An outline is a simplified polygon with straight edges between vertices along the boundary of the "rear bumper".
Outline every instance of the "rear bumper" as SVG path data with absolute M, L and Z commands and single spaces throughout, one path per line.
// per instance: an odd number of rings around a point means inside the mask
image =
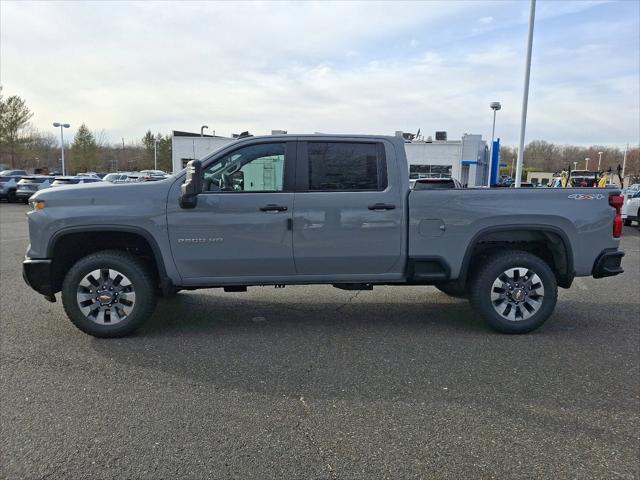
M 34 259 L 26 258 L 23 262 L 23 277 L 25 281 L 31 288 L 47 297 L 51 297 L 55 294 L 52 283 L 52 259 Z
M 592 274 L 594 278 L 600 278 L 617 275 L 625 272 L 621 266 L 622 257 L 625 255 L 625 252 L 617 249 L 607 249 L 600 254 L 594 264 Z

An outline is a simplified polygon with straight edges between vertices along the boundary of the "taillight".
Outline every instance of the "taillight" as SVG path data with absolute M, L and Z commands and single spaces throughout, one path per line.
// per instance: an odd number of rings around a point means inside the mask
M 609 205 L 616 209 L 613 225 L 613 237 L 618 238 L 622 236 L 623 228 L 623 222 L 621 214 L 621 209 L 624 203 L 624 197 L 621 195 L 609 195 Z

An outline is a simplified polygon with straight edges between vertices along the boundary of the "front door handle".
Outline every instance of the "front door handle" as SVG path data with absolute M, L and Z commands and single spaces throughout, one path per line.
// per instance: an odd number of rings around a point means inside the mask
M 260 207 L 260 211 L 267 212 L 278 212 L 287 211 L 289 207 L 280 205 L 273 204 L 269 204 L 262 207 Z
M 392 204 L 378 203 L 368 206 L 369 211 L 370 210 L 392 210 L 396 208 L 396 206 Z

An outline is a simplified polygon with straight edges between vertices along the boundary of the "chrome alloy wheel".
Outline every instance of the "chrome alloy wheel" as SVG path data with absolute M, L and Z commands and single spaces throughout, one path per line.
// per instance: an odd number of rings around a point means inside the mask
M 132 283 L 124 274 L 112 269 L 103 268 L 94 270 L 85 276 L 78 285 L 77 294 L 77 303 L 83 315 L 88 319 L 98 324 L 105 325 L 114 325 L 126 319 L 133 309 L 135 304 L 135 293 Z
M 536 273 L 529 269 L 524 267 L 517 267 L 506 270 L 498 276 L 494 282 L 491 289 L 491 301 L 496 312 L 502 317 L 510 321 L 518 321 L 527 320 L 537 312 L 542 305 L 544 298 L 544 288 L 541 279 Z

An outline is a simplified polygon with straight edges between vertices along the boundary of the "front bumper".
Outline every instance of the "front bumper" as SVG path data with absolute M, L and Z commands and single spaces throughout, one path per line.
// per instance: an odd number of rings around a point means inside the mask
M 617 249 L 607 249 L 602 252 L 595 261 L 592 273 L 594 278 L 600 278 L 617 275 L 625 272 L 621 266 L 622 257 L 625 255 L 625 252 Z
M 25 281 L 31 288 L 40 293 L 49 299 L 54 298 L 54 293 L 52 269 L 52 259 L 34 259 L 26 258 L 23 262 L 23 277 Z

